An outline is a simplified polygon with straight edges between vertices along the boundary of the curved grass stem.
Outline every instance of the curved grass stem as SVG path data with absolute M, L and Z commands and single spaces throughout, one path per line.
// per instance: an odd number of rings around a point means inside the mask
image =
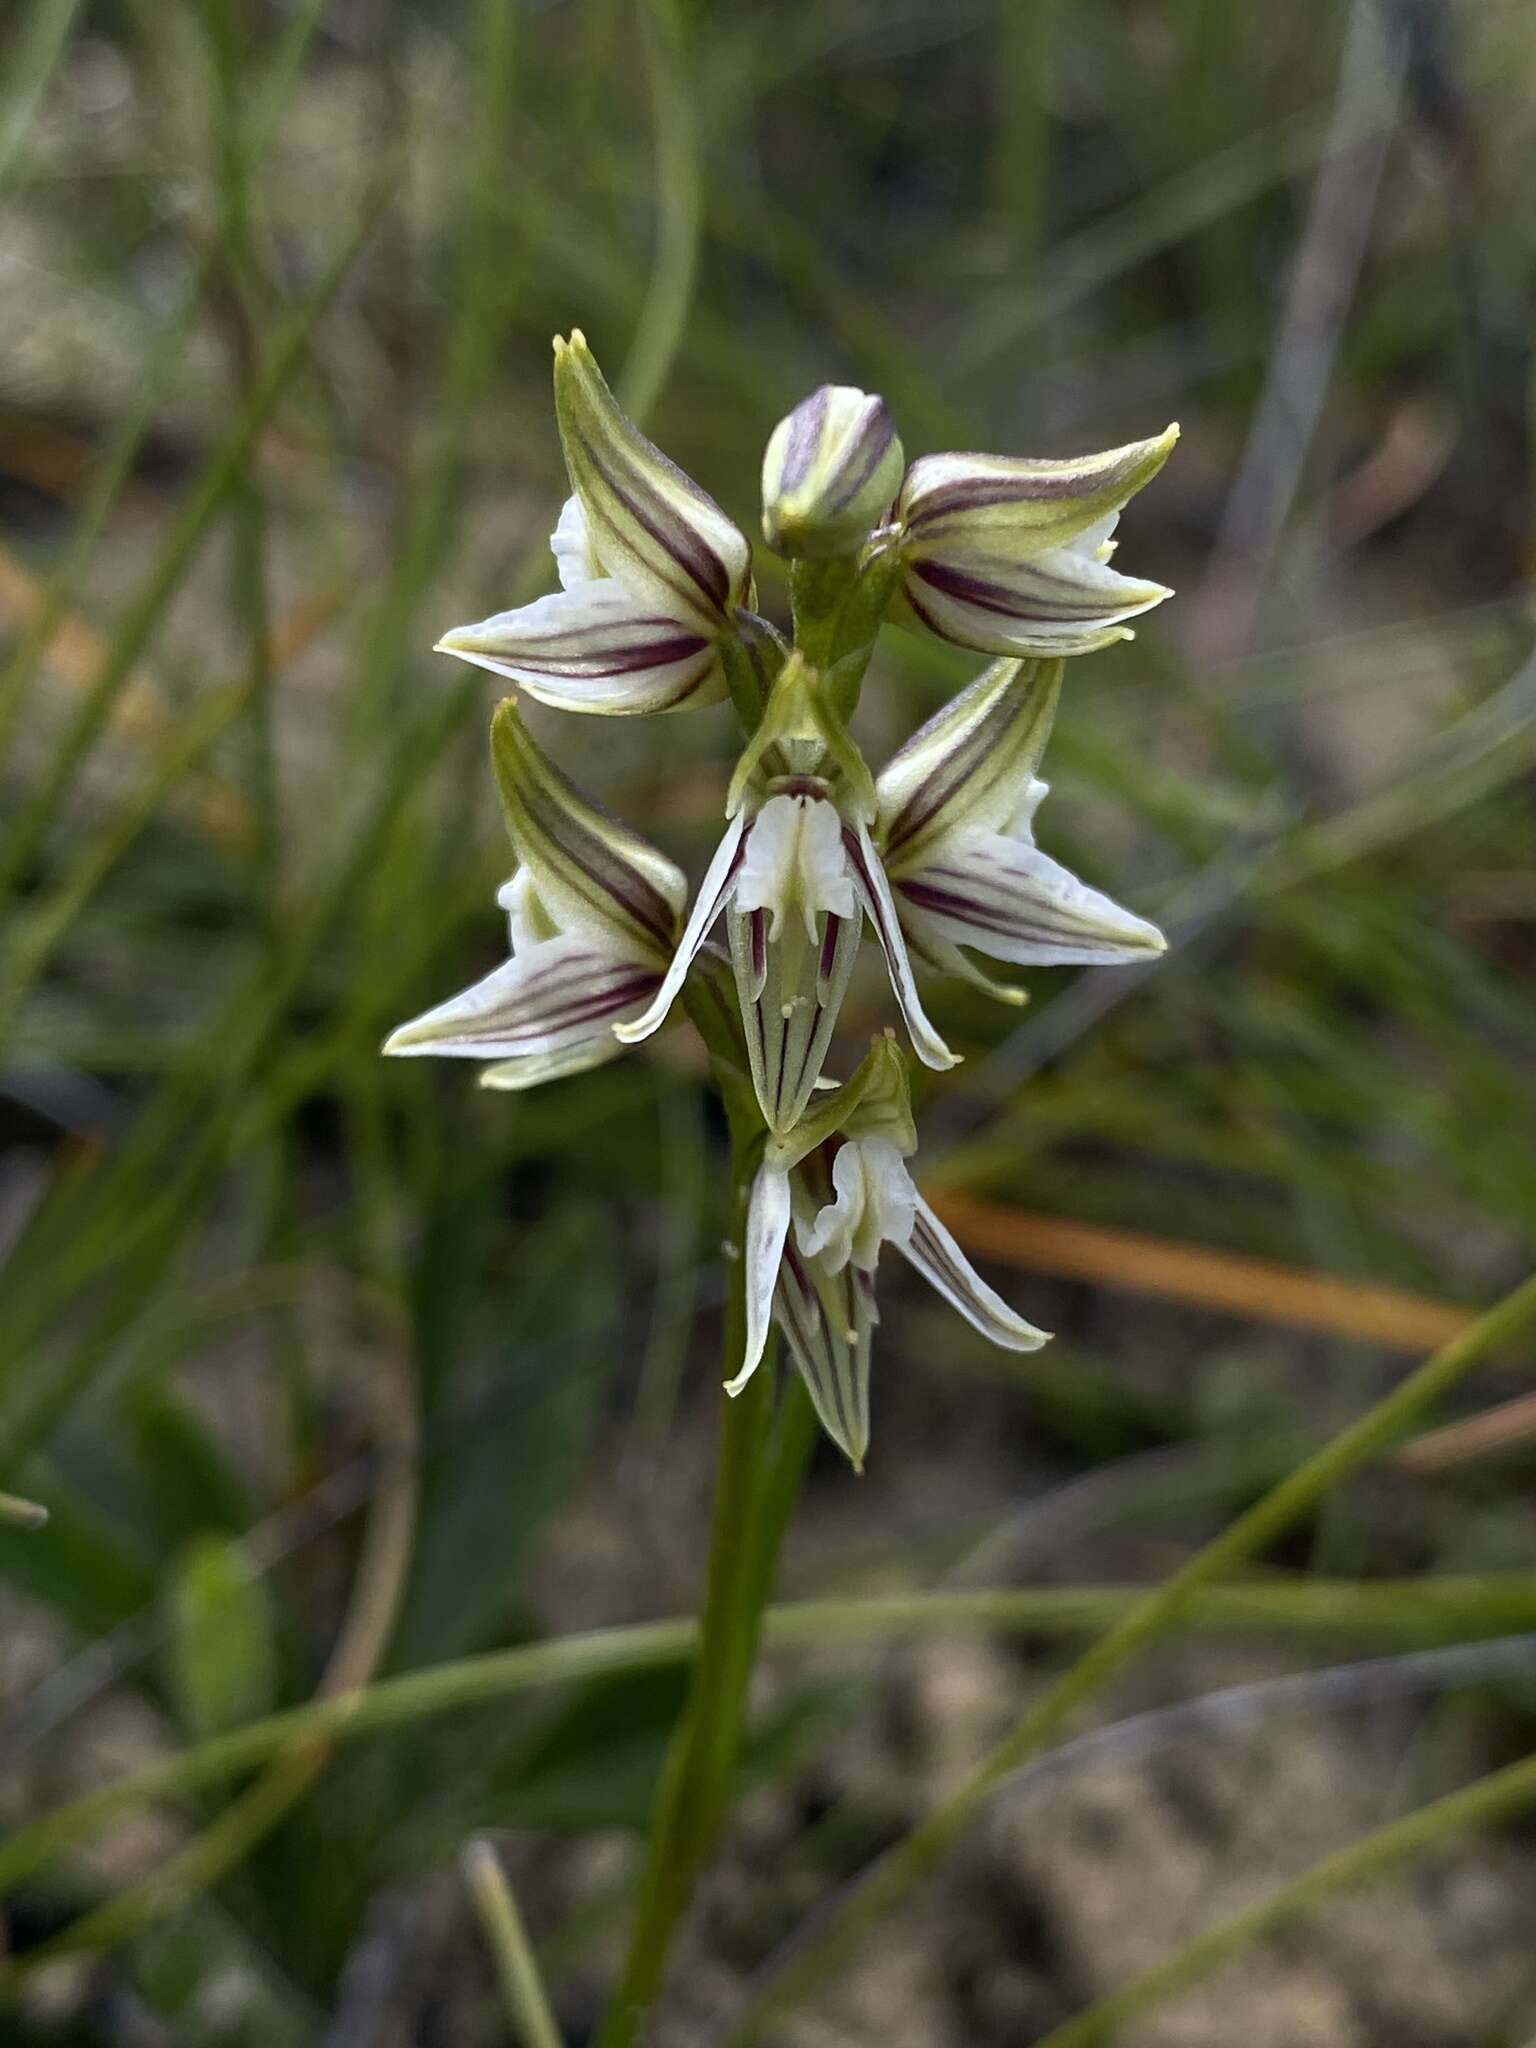
M 695 1622 L 680 1618 L 594 1631 L 441 1664 L 278 1712 L 106 1783 L 11 1834 L 0 1845 L 0 1894 L 126 1814 L 207 1790 L 309 1740 L 335 1744 L 545 1687 L 689 1661 L 699 1636 Z M 1536 1574 L 1492 1575 L 1389 1582 L 1264 1581 L 1196 1589 L 1185 1605 L 1182 1625 L 1209 1630 L 1297 1634 L 1321 1639 L 1381 1637 L 1392 1643 L 1472 1641 L 1536 1628 Z M 1086 1586 L 901 1594 L 821 1600 L 767 1608 L 761 1632 L 767 1650 L 986 1629 L 1071 1638 L 1109 1628 L 1135 1609 L 1143 1597 L 1135 1586 Z M 764 1489 L 768 1517 L 789 1493 L 815 1422 L 797 1385 L 785 1405 Z M 0 1989 L 29 1965 L 0 1962 Z
M 868 1928 L 938 1865 L 953 1842 L 1000 1783 L 1041 1751 L 1066 1720 L 1141 1650 L 1184 1619 L 1192 1596 L 1274 1543 L 1356 1468 L 1399 1437 L 1491 1350 L 1536 1319 L 1535 1274 L 1298 1466 L 1209 1544 L 1130 1609 L 1041 1698 L 954 1793 L 911 1833 L 873 1863 L 812 1939 L 796 1947 L 783 1968 L 771 1976 L 738 2023 L 723 2038 L 722 2048 L 737 2048 L 760 2037 L 762 2024 L 814 1992 Z
M 1536 1759 L 1533 1755 L 1396 1820 L 1317 1862 L 1295 1879 L 1184 1945 L 1168 1958 L 1089 2007 L 1040 2041 L 1036 2048 L 1096 2048 L 1117 2030 L 1206 1976 L 1238 1953 L 1317 1909 L 1325 1900 L 1363 1883 L 1374 1881 L 1455 1835 L 1496 1822 L 1536 1804 Z

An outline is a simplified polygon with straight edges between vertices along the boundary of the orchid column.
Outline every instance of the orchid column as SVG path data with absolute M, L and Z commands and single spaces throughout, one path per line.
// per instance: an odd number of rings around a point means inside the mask
M 984 1283 L 918 1192 L 907 1163 L 916 1149 L 906 1055 L 889 1027 L 840 1082 L 836 1027 L 867 933 L 889 986 L 892 1015 L 921 1064 L 942 1071 L 958 1062 L 925 1010 L 920 975 L 963 977 L 1010 1004 L 1026 996 L 974 957 L 1019 968 L 1142 960 L 1164 945 L 1156 928 L 1071 874 L 1035 843 L 1041 775 L 1066 660 L 1131 636 L 1126 622 L 1170 594 L 1109 566 L 1118 512 L 1166 461 L 1177 431 L 1077 460 L 934 454 L 907 465 L 884 401 L 851 388 L 823 386 L 769 437 L 763 472 L 763 536 L 790 565 L 792 632 L 758 615 L 747 536 L 623 416 L 579 331 L 555 346 L 555 408 L 572 491 L 552 535 L 559 591 L 443 636 L 439 647 L 514 684 L 492 720 L 492 757 L 517 867 L 498 898 L 509 919 L 510 958 L 473 986 L 397 1029 L 384 1050 L 484 1060 L 483 1086 L 514 1090 L 581 1073 L 659 1031 L 680 1004 L 703 1035 L 730 1122 L 732 1214 L 722 1449 L 708 1592 L 691 1700 L 667 1764 L 626 1971 L 601 2039 L 604 2048 L 632 2040 L 658 1988 L 672 1933 L 727 1804 L 757 1623 L 804 1446 L 786 1409 L 775 1469 L 764 1448 L 774 1411 L 768 1340 L 776 1324 L 821 1425 L 857 1470 L 868 1452 L 878 1253 L 889 1244 L 989 1340 L 1022 1351 L 1048 1340 Z M 675 863 L 581 794 L 526 727 L 517 692 L 563 711 L 632 716 L 732 700 L 744 733 L 718 848 L 692 900 Z M 885 621 L 999 657 L 875 774 L 849 728 Z

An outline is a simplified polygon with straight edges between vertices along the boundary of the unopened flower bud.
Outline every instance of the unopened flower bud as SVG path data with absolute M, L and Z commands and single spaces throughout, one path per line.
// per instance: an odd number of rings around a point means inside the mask
M 853 388 L 826 385 L 805 400 L 775 428 L 766 448 L 763 475 L 763 530 L 770 547 L 789 557 L 826 558 L 855 553 L 869 532 L 883 520 L 900 486 L 905 458 L 884 399 Z

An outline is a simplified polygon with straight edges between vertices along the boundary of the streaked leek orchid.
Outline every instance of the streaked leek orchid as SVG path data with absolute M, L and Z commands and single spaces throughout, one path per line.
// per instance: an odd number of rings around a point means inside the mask
M 901 555 L 900 597 L 891 616 L 964 647 L 996 654 L 1064 656 L 1086 653 L 1132 635 L 1126 622 L 1172 594 L 1164 586 L 1127 577 L 1108 566 L 1118 512 L 1163 466 L 1179 433 L 1172 425 L 1161 436 L 1082 458 L 1055 460 L 948 453 L 920 458 L 909 467 L 895 508 L 893 540 Z
M 903 1058 L 891 1038 L 878 1038 L 854 1078 L 819 1103 L 787 1140 L 770 1139 L 752 1187 L 744 1249 L 747 1326 L 745 1356 L 725 1391 L 738 1395 L 762 1361 L 771 1320 L 777 1322 L 825 1429 L 859 1470 L 868 1445 L 871 1339 L 878 1318 L 875 1278 L 881 1248 L 892 1244 L 984 1337 L 1004 1348 L 1029 1352 L 1048 1342 L 1048 1335 L 1017 1314 L 978 1274 L 915 1185 L 905 1163 L 916 1147 Z
M 661 984 L 676 941 L 686 894 L 685 876 L 671 861 L 583 797 L 542 752 L 509 699 L 498 710 L 491 729 L 493 758 L 508 828 L 520 865 L 497 897 L 508 916 L 512 957 L 481 980 L 393 1032 L 382 1049 L 392 1055 L 444 1055 L 494 1061 L 480 1079 L 488 1087 L 516 1090 L 595 1067 L 623 1052 L 613 1025 L 644 1012 Z
M 579 330 L 556 342 L 555 387 L 557 417 L 572 491 L 551 540 L 562 590 L 444 635 L 437 648 L 509 679 L 541 702 L 569 711 L 616 715 L 668 710 L 715 701 L 727 691 L 721 647 L 735 633 L 737 609 L 750 601 L 750 543 L 712 498 L 663 455 L 620 410 Z

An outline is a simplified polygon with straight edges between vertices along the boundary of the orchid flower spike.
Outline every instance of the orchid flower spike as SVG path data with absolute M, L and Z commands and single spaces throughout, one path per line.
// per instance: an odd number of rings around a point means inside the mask
M 555 344 L 555 401 L 571 491 L 551 540 L 562 590 L 442 636 L 437 648 L 514 681 L 530 695 L 559 709 L 611 715 L 661 711 L 716 701 L 726 690 L 723 651 L 736 632 L 736 610 L 751 600 L 750 544 L 713 499 L 664 456 L 621 411 L 579 329 Z
M 497 896 L 509 919 L 511 958 L 474 985 L 393 1031 L 382 1048 L 387 1055 L 442 1055 L 496 1061 L 480 1078 L 486 1087 L 517 1090 L 598 1066 L 623 1052 L 612 1025 L 642 1012 L 656 995 L 676 941 L 686 894 L 685 876 L 671 861 L 583 797 L 538 748 L 511 699 L 500 705 L 492 725 L 492 754 L 507 823 L 520 866 Z
M 859 1471 L 868 1445 L 871 1338 L 878 1316 L 874 1281 L 881 1247 L 891 1243 L 984 1337 L 1004 1348 L 1029 1352 L 1048 1342 L 1048 1335 L 1017 1314 L 983 1281 L 917 1189 L 904 1162 L 916 1148 L 904 1060 L 891 1037 L 880 1037 L 852 1079 L 818 1104 L 786 1142 L 770 1139 L 751 1191 L 744 1248 L 747 1321 L 745 1356 L 725 1391 L 734 1396 L 744 1388 L 764 1356 L 771 1319 L 777 1322 L 823 1426 Z
M 1133 636 L 1125 622 L 1172 595 L 1164 585 L 1129 578 L 1109 567 L 1114 526 L 1124 504 L 1159 472 L 1179 437 L 1173 424 L 1160 436 L 1087 457 L 1061 460 L 946 453 L 918 459 L 906 472 L 895 510 L 902 581 L 892 617 L 966 648 L 999 655 L 1065 656 L 1084 653 Z
M 1166 949 L 1158 928 L 1087 885 L 1035 845 L 1032 821 L 1049 788 L 1036 774 L 1053 723 L 1061 686 L 1063 662 L 1003 660 L 995 664 L 906 743 L 878 776 L 875 837 L 900 922 L 914 957 L 935 971 L 963 978 L 1008 1002 L 1023 1003 L 1024 991 L 989 978 L 968 959 L 963 947 L 1015 965 L 1124 964 L 1147 960 Z

